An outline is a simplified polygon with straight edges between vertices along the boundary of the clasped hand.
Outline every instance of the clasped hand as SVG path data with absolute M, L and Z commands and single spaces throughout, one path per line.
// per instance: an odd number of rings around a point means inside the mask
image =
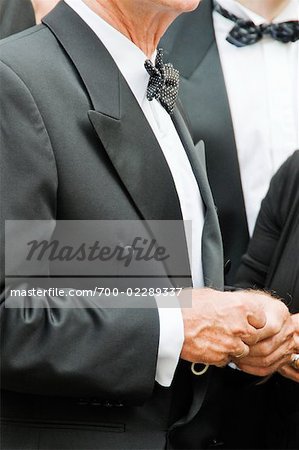
M 284 303 L 263 292 L 253 291 L 220 292 L 205 288 L 185 291 L 183 295 L 192 295 L 192 307 L 182 307 L 182 312 L 184 324 L 185 339 L 180 358 L 193 362 L 214 365 L 221 367 L 232 361 L 242 370 L 250 374 L 261 376 L 266 376 L 278 370 L 286 376 L 290 376 L 289 365 L 292 354 L 298 351 L 296 325 L 299 331 L 299 320 L 294 320 Z

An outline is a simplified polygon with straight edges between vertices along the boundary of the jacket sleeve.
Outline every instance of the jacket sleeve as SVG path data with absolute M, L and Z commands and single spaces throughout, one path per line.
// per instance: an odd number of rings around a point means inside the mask
M 126 308 L 126 298 L 118 308 L 104 308 L 85 297 L 85 308 L 74 308 L 77 299 L 66 294 L 63 299 L 47 296 L 40 299 L 41 307 L 12 307 L 15 300 L 9 293 L 9 283 L 5 283 L 4 254 L 4 230 L 5 220 L 55 220 L 57 195 L 59 184 L 54 154 L 49 137 L 36 103 L 29 90 L 17 74 L 4 64 L 0 63 L 1 99 L 1 284 L 1 329 L 2 355 L 1 359 L 2 379 L 2 388 L 14 391 L 39 394 L 71 396 L 121 401 L 130 404 L 141 404 L 151 395 L 154 385 L 159 336 L 159 318 L 154 299 L 143 308 Z

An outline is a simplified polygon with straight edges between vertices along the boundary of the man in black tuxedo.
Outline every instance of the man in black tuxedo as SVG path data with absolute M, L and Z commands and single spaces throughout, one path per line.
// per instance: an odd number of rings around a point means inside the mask
M 85 297 L 83 309 L 74 307 L 81 301 L 66 290 L 62 298 L 47 293 L 39 299 L 41 307 L 16 304 L 8 282 L 1 298 L 2 342 L 2 446 L 6 449 L 122 449 L 205 448 L 217 445 L 218 390 L 221 386 L 222 371 L 213 366 L 225 366 L 230 360 L 241 361 L 249 372 L 266 375 L 289 360 L 293 351 L 292 324 L 286 306 L 264 294 L 248 292 L 223 293 L 223 260 L 218 221 L 205 172 L 202 144 L 195 147 L 180 113 L 175 105 L 177 72 L 170 66 L 164 66 L 159 52 L 155 67 L 150 59 L 162 34 L 176 16 L 197 6 L 198 0 L 117 0 L 68 0 L 59 4 L 38 26 L 1 43 L 1 75 L 2 227 L 5 220 L 47 221 L 64 220 L 181 220 L 187 218 L 196 224 L 193 242 L 195 253 L 190 259 L 192 281 L 178 286 L 191 288 L 182 292 L 192 294 L 192 306 L 163 309 L 154 298 L 138 298 L 140 304 L 132 309 L 132 297 L 125 296 L 115 300 L 118 307 L 108 308 Z M 51 239 L 53 228 L 48 227 L 41 238 Z M 117 236 L 114 243 L 121 245 L 122 237 Z M 11 261 L 16 268 L 19 262 L 16 258 Z M 203 369 L 191 363 L 206 364 Z M 27 284 L 19 284 L 26 293 Z M 177 238 L 185 242 L 184 233 Z M 281 339 L 274 338 L 279 330 Z M 258 345 L 261 341 L 267 341 L 265 346 Z
M 179 17 L 163 37 L 161 45 L 168 53 L 167 57 L 177 66 L 181 75 L 181 99 L 189 120 L 190 129 L 195 144 L 201 139 L 205 141 L 208 177 L 218 213 L 223 240 L 225 261 L 227 265 L 226 284 L 232 285 L 242 256 L 246 250 L 249 237 L 252 233 L 261 202 L 267 191 L 271 178 L 283 162 L 299 145 L 298 114 L 297 110 L 298 88 L 299 14 L 297 0 L 218 0 L 203 0 L 195 11 L 190 14 Z M 237 18 L 244 22 L 244 30 L 250 26 L 259 33 L 259 27 L 272 22 L 276 24 L 293 22 L 289 29 L 290 33 L 283 42 L 266 33 L 255 41 L 247 40 L 246 45 L 230 38 L 235 31 Z

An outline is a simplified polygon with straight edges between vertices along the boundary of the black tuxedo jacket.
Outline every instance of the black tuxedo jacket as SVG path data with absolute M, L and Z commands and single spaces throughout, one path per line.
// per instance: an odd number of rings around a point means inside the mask
M 246 253 L 242 259 L 242 263 L 238 271 L 236 279 L 239 286 L 249 287 L 266 288 L 272 291 L 285 300 L 292 314 L 299 312 L 299 261 L 298 257 L 299 241 L 299 149 L 293 155 L 289 157 L 273 177 L 267 194 L 262 203 L 253 234 Z
M 241 257 L 246 250 L 249 238 L 245 206 L 243 196 L 237 152 L 231 116 L 226 89 L 213 26 L 212 13 L 212 0 L 203 0 L 194 12 L 180 16 L 169 29 L 161 42 L 161 46 L 167 53 L 167 57 L 180 72 L 181 76 L 180 96 L 189 120 L 189 127 L 195 144 L 201 139 L 205 141 L 208 177 L 218 213 L 223 240 L 225 261 L 231 260 L 231 267 L 226 276 L 226 283 L 232 286 L 235 273 L 240 263 Z
M 299 313 L 299 188 L 299 149 L 284 163 L 272 179 L 268 192 L 262 204 L 253 235 L 236 277 L 237 285 L 244 287 L 265 288 L 284 299 L 292 314 Z M 299 421 L 299 384 L 275 374 L 264 386 L 263 390 L 264 402 L 260 406 L 264 418 L 260 423 L 266 443 L 266 448 L 275 448 L 294 449 L 299 447 L 298 425 Z
M 30 27 L 33 27 L 36 23 L 34 10 L 32 5 L 31 0 L 1 0 L 0 5 L 0 40 L 11 35 L 22 31 Z
M 55 219 L 73 220 L 156 219 L 181 220 L 181 214 L 178 197 L 169 169 L 162 152 L 140 108 L 110 55 L 95 35 L 73 10 L 62 2 L 44 19 L 42 24 L 4 41 L 1 45 L 1 80 L 2 219 L 36 220 Z M 124 302 L 119 309 L 94 309 L 92 301 L 89 309 L 72 309 L 74 298 L 64 297 L 65 308 L 60 308 L 56 298 L 43 298 L 44 305 L 51 301 L 51 309 L 6 309 L 2 295 L 2 382 L 3 446 L 6 450 L 22 448 L 38 449 L 161 449 L 166 447 L 207 448 L 215 437 L 215 423 L 218 412 L 216 391 L 220 388 L 221 371 L 211 370 L 203 377 L 192 377 L 189 364 L 180 363 L 170 390 L 154 384 L 159 334 L 158 313 L 153 299 L 150 308 L 127 309 Z M 203 237 L 203 258 L 204 274 L 207 284 L 221 289 L 223 285 L 223 257 L 218 222 L 202 159 L 200 146 L 195 148 L 181 115 L 177 110 L 173 119 L 187 152 L 206 207 Z

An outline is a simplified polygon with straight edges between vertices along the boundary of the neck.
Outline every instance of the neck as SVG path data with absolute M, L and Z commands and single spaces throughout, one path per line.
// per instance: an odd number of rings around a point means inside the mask
M 162 8 L 151 8 L 142 0 L 132 2 L 131 0 L 108 0 L 83 0 L 86 5 L 107 22 L 116 29 L 132 41 L 135 45 L 139 47 L 148 58 L 151 58 L 161 38 L 170 24 L 171 24 L 178 14 L 174 12 L 170 14 L 169 12 Z
M 270 22 L 278 16 L 285 7 L 286 7 L 290 0 L 237 0 L 238 2 L 252 11 L 263 17 Z
M 53 8 L 57 4 L 59 0 L 31 0 L 32 5 L 34 10 L 36 21 L 37 24 L 40 23 L 42 18 Z

